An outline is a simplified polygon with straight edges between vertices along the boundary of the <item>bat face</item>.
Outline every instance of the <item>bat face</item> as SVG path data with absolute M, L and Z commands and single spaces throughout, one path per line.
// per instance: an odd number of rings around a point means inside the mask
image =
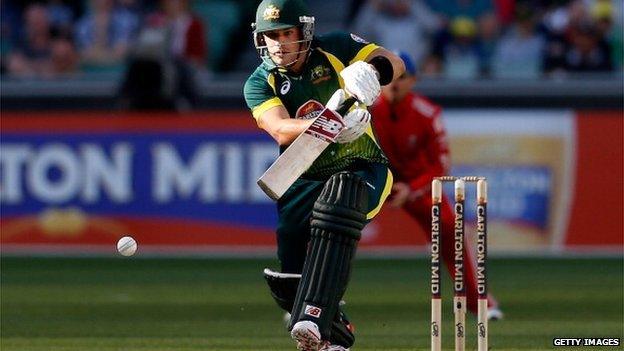
M 334 142 L 336 138 L 345 126 L 345 125 L 342 119 L 337 113 L 332 111 L 328 109 L 324 109 L 320 114 L 313 123 L 304 133 L 312 136 L 319 139 L 329 142 Z
M 300 106 L 296 112 L 295 118 L 302 119 L 306 120 L 318 117 L 325 107 L 319 102 L 315 100 L 310 100 Z
M 311 127 L 306 130 L 305 133 L 322 140 L 329 142 L 334 142 L 339 132 L 344 128 L 344 124 L 341 118 L 325 108 L 322 104 L 314 100 L 309 100 L 298 108 L 296 112 L 295 118 L 308 120 L 316 118 L 316 120 Z
M 310 119 L 315 118 L 313 124 L 296 138 L 260 178 L 257 183 L 268 196 L 275 200 L 279 199 L 290 187 L 312 164 L 316 159 L 335 139 L 345 126 L 340 114 L 345 112 L 355 102 L 355 98 L 349 98 L 338 107 L 336 112 L 326 108 L 316 100 L 310 100 L 299 107 L 294 118 Z

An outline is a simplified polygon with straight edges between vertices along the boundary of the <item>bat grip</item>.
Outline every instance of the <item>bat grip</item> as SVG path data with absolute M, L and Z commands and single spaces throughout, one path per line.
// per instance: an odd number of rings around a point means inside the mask
M 355 97 L 351 96 L 346 99 L 336 108 L 335 112 L 342 116 L 346 113 L 357 100 Z

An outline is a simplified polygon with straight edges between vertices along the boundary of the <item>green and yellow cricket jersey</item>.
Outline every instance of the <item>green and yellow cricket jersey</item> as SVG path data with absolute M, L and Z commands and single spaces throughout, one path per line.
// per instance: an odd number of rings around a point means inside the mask
M 379 46 L 367 42 L 352 34 L 341 32 L 336 32 L 322 36 L 315 37 L 311 46 L 311 51 L 303 71 L 300 76 L 295 76 L 283 69 L 273 68 L 263 63 L 253 72 L 246 82 L 244 88 L 244 93 L 247 104 L 256 120 L 270 108 L 281 105 L 285 107 L 292 119 L 298 108 L 310 99 L 316 100 L 324 105 L 337 89 L 343 88 L 344 84 L 338 73 L 347 66 L 359 60 L 363 60 Z M 355 141 L 345 144 L 332 144 L 323 152 L 303 176 L 310 179 L 324 179 L 340 171 L 348 169 L 350 165 L 362 160 L 387 164 L 387 160 L 374 139 L 372 130 L 369 124 L 367 132 Z

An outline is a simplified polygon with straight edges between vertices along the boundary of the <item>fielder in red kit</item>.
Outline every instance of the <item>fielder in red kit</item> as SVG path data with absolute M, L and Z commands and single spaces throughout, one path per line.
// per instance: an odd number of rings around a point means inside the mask
M 449 149 L 443 124 L 441 120 L 441 107 L 411 91 L 417 79 L 415 65 L 406 53 L 398 53 L 405 63 L 406 71 L 400 78 L 382 88 L 382 93 L 370 110 L 377 140 L 390 162 L 394 178 L 393 192 L 387 203 L 394 207 L 400 207 L 407 211 L 423 228 L 423 232 L 428 233 L 431 223 L 431 182 L 434 176 L 449 175 Z M 444 200 L 441 207 L 442 230 L 441 234 L 443 259 L 450 274 L 454 275 L 454 213 L 448 201 Z M 474 261 L 470 252 L 464 252 L 468 310 L 477 313 L 477 286 Z M 499 319 L 503 316 L 495 299 L 490 295 L 488 299 L 488 319 Z M 427 241 L 432 239 L 427 235 Z

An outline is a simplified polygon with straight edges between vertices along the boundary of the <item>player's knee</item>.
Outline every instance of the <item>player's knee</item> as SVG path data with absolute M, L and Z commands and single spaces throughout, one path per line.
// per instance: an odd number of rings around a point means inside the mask
M 366 223 L 366 211 L 368 196 L 368 192 L 366 188 L 366 183 L 362 178 L 355 174 L 348 172 L 342 172 L 332 175 L 325 185 L 319 197 L 315 203 L 312 215 L 311 226 L 314 228 L 322 229 L 335 234 L 348 236 L 357 240 L 360 238 L 362 229 Z

